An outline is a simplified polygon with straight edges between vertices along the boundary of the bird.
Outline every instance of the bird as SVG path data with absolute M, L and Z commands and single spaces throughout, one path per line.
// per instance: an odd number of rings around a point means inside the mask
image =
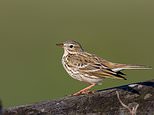
M 116 79 L 120 79 L 127 80 L 126 78 L 126 74 L 122 72 L 122 70 L 129 69 L 150 69 L 152 68 L 144 65 L 127 64 L 123 64 L 115 63 L 111 62 L 93 54 L 86 52 L 82 47 L 80 43 L 74 40 L 68 40 L 66 41 L 55 45 L 59 46 L 64 49 L 64 52 L 61 60 L 63 66 L 66 71 L 71 77 L 75 79 L 89 84 L 89 86 L 73 94 L 74 95 L 88 94 L 93 91 L 90 91 L 90 89 L 96 85 L 97 85 L 101 84 L 104 79 L 107 78 Z

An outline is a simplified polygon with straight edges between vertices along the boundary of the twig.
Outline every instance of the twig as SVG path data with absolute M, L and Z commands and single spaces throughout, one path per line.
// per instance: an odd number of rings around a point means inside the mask
M 132 115 L 136 115 L 136 112 L 139 106 L 139 104 L 138 104 L 134 107 L 132 107 L 132 110 L 130 107 L 123 103 L 121 99 L 120 98 L 119 93 L 120 92 L 116 91 L 117 97 L 122 106 L 129 110 L 131 114 Z

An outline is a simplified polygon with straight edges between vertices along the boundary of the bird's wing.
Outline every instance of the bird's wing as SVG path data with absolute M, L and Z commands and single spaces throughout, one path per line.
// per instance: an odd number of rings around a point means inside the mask
M 84 54 L 73 55 L 69 58 L 68 59 L 70 63 L 71 61 L 70 66 L 73 66 L 71 67 L 79 70 L 77 71 L 83 72 L 92 76 L 100 77 L 105 78 L 112 78 L 123 79 L 127 79 L 123 77 L 122 74 L 121 74 L 117 72 L 112 71 L 112 69 L 108 66 L 103 63 L 102 64 L 102 59 L 94 55 L 86 53 L 82 53 Z

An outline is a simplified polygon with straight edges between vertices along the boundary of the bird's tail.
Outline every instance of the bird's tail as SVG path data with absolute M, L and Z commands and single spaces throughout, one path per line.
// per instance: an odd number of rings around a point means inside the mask
M 131 64 L 123 66 L 124 69 L 153 69 L 149 66 L 141 65 L 132 65 Z
M 153 69 L 149 66 L 142 65 L 138 65 L 126 64 L 117 64 L 115 68 L 111 69 L 114 71 L 120 71 L 126 69 Z

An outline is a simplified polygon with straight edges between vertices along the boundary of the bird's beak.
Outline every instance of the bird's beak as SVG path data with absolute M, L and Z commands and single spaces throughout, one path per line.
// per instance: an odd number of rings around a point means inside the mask
M 58 43 L 60 44 L 55 44 L 58 46 L 63 48 L 64 43 L 63 45 L 63 43 Z

